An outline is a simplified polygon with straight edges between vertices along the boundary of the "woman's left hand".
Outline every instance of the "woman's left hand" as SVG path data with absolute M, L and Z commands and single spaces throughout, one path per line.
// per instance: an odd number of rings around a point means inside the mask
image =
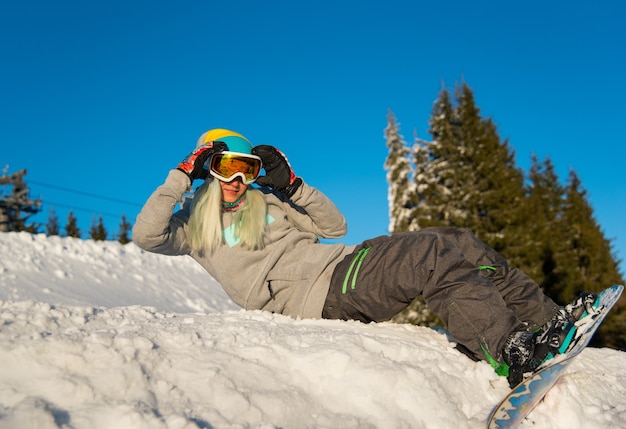
M 267 173 L 263 176 L 257 178 L 256 183 L 262 186 L 269 186 L 289 197 L 293 195 L 301 184 L 302 180 L 295 175 L 286 157 L 281 151 L 274 147 L 269 145 L 260 145 L 252 148 L 252 153 L 260 157 L 263 163 L 263 167 Z

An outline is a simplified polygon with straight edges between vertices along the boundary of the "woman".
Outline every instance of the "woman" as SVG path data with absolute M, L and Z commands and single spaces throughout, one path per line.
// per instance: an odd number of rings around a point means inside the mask
M 133 241 L 145 250 L 170 255 L 188 254 L 204 267 L 222 286 L 228 295 L 242 308 L 275 312 L 298 318 L 352 319 L 367 322 L 388 320 L 421 295 L 432 310 L 444 321 L 450 333 L 471 358 L 488 360 L 499 374 L 507 376 L 511 385 L 517 384 L 526 372 L 532 371 L 539 363 L 557 353 L 562 341 L 584 309 L 590 310 L 596 296 L 588 294 L 562 309 L 543 294 L 537 284 L 519 270 L 509 267 L 505 259 L 466 230 L 453 228 L 433 228 L 417 232 L 378 237 L 356 246 L 320 243 L 318 238 L 339 238 L 348 231 L 344 217 L 327 197 L 295 175 L 285 156 L 271 145 L 254 146 L 243 135 L 226 129 L 213 129 L 200 136 L 195 150 L 186 157 L 146 202 L 133 227 Z M 173 209 L 197 178 L 205 181 L 193 195 L 192 202 L 173 214 Z M 254 182 L 262 188 L 251 187 Z

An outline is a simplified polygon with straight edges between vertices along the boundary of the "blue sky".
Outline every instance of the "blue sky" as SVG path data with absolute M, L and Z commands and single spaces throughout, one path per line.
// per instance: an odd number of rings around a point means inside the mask
M 449 88 L 464 79 L 472 89 L 483 116 L 492 117 L 502 138 L 508 138 L 519 166 L 527 172 L 532 154 L 551 158 L 564 181 L 571 167 L 579 174 L 599 222 L 621 260 L 626 259 L 626 180 L 623 176 L 626 56 L 626 8 L 620 0 L 527 2 L 475 1 L 320 1 L 316 2 L 190 1 L 42 1 L 4 2 L 0 7 L 0 140 L 3 148 L 0 161 L 11 173 L 26 168 L 32 196 L 44 200 L 44 210 L 36 219 L 44 223 L 52 204 L 63 225 L 71 206 L 85 233 L 95 216 L 102 215 L 111 235 L 117 231 L 122 212 L 133 222 L 143 202 L 194 145 L 196 138 L 208 128 L 225 127 L 241 132 L 255 144 L 274 144 L 287 154 L 296 173 L 331 197 L 348 218 L 349 232 L 345 241 L 350 244 L 388 232 L 387 186 L 383 166 L 387 152 L 383 132 L 388 108 L 394 111 L 407 142 L 415 135 L 428 139 L 428 121 L 434 100 L 444 85 Z

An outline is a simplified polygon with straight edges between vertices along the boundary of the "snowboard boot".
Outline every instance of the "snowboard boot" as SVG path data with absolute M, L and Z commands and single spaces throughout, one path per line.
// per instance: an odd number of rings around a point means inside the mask
M 537 334 L 533 332 L 523 330 L 519 330 L 512 333 L 506 341 L 503 350 L 503 356 L 505 363 L 509 366 L 508 370 L 507 379 L 511 388 L 517 385 L 524 379 L 524 375 L 528 370 L 529 364 L 533 358 L 535 351 L 535 346 Z
M 555 315 L 542 327 L 534 332 L 521 330 L 513 332 L 506 341 L 503 350 L 503 357 L 505 362 L 509 367 L 507 378 L 511 388 L 523 381 L 525 374 L 534 372 L 540 366 L 557 355 L 564 353 L 568 350 L 572 342 L 576 338 L 577 322 L 588 316 L 592 317 L 597 311 L 597 295 L 589 292 L 584 292 L 573 302 L 558 309 Z
M 532 359 L 528 365 L 530 370 L 533 371 L 539 366 L 548 360 L 559 354 L 565 353 L 569 348 L 576 337 L 577 326 L 577 322 L 582 319 L 589 316 L 593 317 L 593 315 L 597 313 L 598 297 L 595 293 L 583 292 L 575 301 L 563 307 L 559 308 L 554 317 L 541 328 L 537 332 L 535 351 Z

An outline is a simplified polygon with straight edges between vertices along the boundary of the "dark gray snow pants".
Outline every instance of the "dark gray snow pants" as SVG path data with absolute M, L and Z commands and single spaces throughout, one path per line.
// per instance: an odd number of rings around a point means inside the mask
M 422 295 L 426 303 L 444 322 L 451 336 L 477 359 L 485 359 L 487 353 L 500 363 L 503 344 L 511 332 L 523 326 L 534 329 L 546 323 L 554 314 L 558 306 L 544 294 L 536 283 L 518 269 L 509 267 L 504 257 L 481 241 L 469 230 L 457 228 L 429 228 L 420 231 L 378 237 L 362 243 L 336 267 L 322 314 L 322 318 L 378 322 L 388 320 L 408 306 L 417 296 Z M 480 270 L 481 265 L 492 268 Z

